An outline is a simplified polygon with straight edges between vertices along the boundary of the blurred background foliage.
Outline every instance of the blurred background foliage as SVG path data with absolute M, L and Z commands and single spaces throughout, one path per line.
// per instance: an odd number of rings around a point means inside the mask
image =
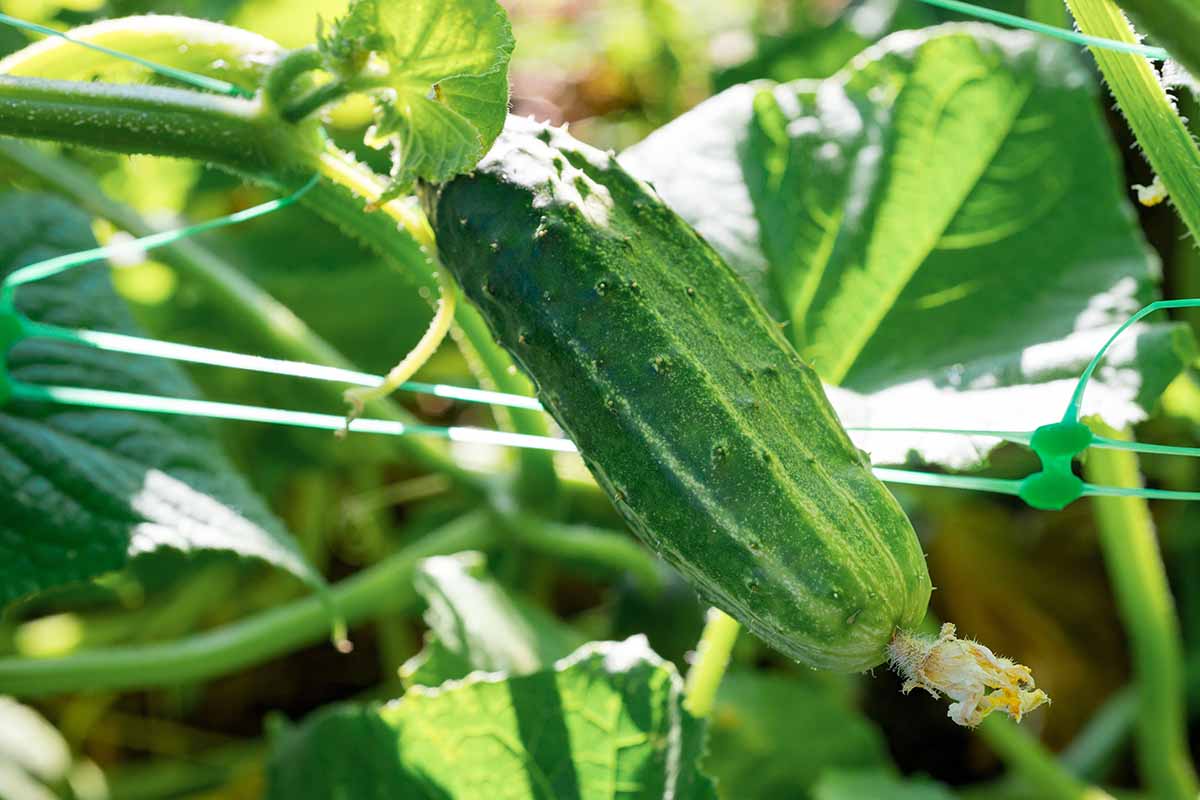
M 822 78 L 889 31 L 931 25 L 951 17 L 909 0 L 508 0 L 518 44 L 512 70 L 514 112 L 571 124 L 573 134 L 600 147 L 622 149 L 721 89 L 746 80 Z M 262 792 L 263 719 L 276 711 L 293 719 L 336 699 L 396 696 L 403 691 L 396 670 L 422 646 L 423 623 L 416 608 L 354 631 L 355 651 L 346 657 L 318 646 L 211 683 L 151 692 L 57 697 L 26 708 L 0 704 L 0 798 L 249 798 Z M 1134 781 L 1126 737 L 1097 735 L 1088 722 L 1119 712 L 1129 674 L 1128 653 L 1096 542 L 1092 509 L 1082 502 L 1059 514 L 1036 513 L 1009 499 L 945 491 L 897 490 L 923 540 L 935 583 L 934 610 L 965 633 L 1030 666 L 1055 704 L 1025 723 L 1054 750 L 1100 743 L 1071 763 L 1118 786 Z M 970 796 L 1024 796 L 993 780 L 1002 770 L 981 739 L 951 724 L 941 703 L 919 694 L 903 698 L 891 673 L 849 677 L 809 673 L 743 635 L 715 714 L 708 768 L 724 782 L 726 798 L 839 797 L 840 770 L 926 775 Z M 332 439 L 275 428 L 230 424 L 219 429 L 229 452 L 299 539 L 313 562 L 335 581 L 457 514 L 467 502 L 438 477 L 421 474 L 374 441 Z M 287 305 L 365 370 L 384 370 L 415 342 L 429 319 L 429 306 L 411 283 L 301 208 L 201 239 Z M 0 620 L 0 652 L 51 656 L 97 645 L 171 639 L 283 602 L 300 592 L 295 583 L 262 567 L 218 558 L 178 558 L 20 604 Z M 491 571 L 503 585 L 594 639 L 646 632 L 655 651 L 682 666 L 700 631 L 702 612 L 689 588 L 670 574 L 659 593 L 593 565 L 570 563 L 516 544 L 491 558 Z M 107 192 L 160 225 L 230 213 L 268 198 L 264 193 L 194 163 L 76 151 L 65 154 L 96 174 Z M 4 13 L 60 28 L 129 13 L 178 13 L 231 22 L 293 47 L 313 41 L 318 19 L 332 20 L 345 4 L 336 0 L 0 0 Z M 148 329 L 161 338 L 238 350 L 256 347 L 236 320 L 159 261 L 148 260 L 114 269 L 114 282 Z M 1154 509 L 1189 652 L 1191 695 L 1200 702 L 1200 506 L 1159 503 Z M 228 370 L 196 368 L 192 374 L 211 398 L 310 409 L 320 402 L 303 384 Z M 1143 228 L 1163 260 L 1167 295 L 1200 294 L 1200 262 L 1168 205 L 1141 210 Z M 1187 373 L 1172 385 L 1139 439 L 1200 446 L 1200 385 Z M 487 411 L 434 398 L 400 398 L 424 419 L 441 424 L 491 424 Z M 582 467 L 567 459 L 576 520 L 620 528 L 607 503 L 588 490 Z M 1142 466 L 1152 486 L 1195 490 L 1200 466 L 1195 460 L 1145 457 Z M 337 141 L 369 161 L 380 155 L 360 145 L 369 110 L 352 100 L 331 115 Z M 1121 119 L 1109 117 L 1131 184 L 1151 181 Z M 421 377 L 462 384 L 471 373 L 449 344 Z M 455 455 L 476 466 L 512 456 L 486 449 L 462 449 Z M 0 54 L 24 46 L 23 35 L 0 28 Z M 1024 14 L 1023 1 L 988 4 Z M 1001 449 L 993 463 L 1020 458 Z M 0 182 L 27 185 L 0 170 Z M 115 233 L 98 223 L 101 241 Z M 9 739 L 32 745 L 11 750 Z

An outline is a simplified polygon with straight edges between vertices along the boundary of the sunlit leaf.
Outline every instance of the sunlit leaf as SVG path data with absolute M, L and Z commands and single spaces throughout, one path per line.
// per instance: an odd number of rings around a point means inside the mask
M 269 799 L 294 799 L 342 797 L 364 800 L 402 798 L 409 800 L 557 800 L 562 797 L 604 800 L 716 799 L 711 781 L 696 768 L 703 741 L 703 726 L 682 708 L 682 682 L 674 668 L 654 655 L 640 636 L 623 642 L 590 643 L 547 670 L 515 678 L 479 673 L 437 689 L 415 688 L 398 701 L 382 706 L 342 705 L 322 709 L 298 727 L 278 733 L 269 766 Z
M 1101 116 L 1094 81 L 1072 47 L 1028 34 L 979 25 L 950 25 L 892 35 L 826 81 L 734 86 L 656 133 L 624 155 L 624 163 L 643 176 L 724 255 L 780 319 L 792 341 L 828 383 L 843 387 L 830 396 L 846 425 L 1031 430 L 1062 415 L 1078 374 L 1119 322 L 1155 297 L 1158 265 L 1135 223 L 1115 150 Z M 1160 321 L 1133 328 L 1098 372 L 1085 406 L 1118 426 L 1141 420 L 1194 352 L 1191 337 L 1182 327 Z M 877 462 L 931 461 L 953 466 L 978 464 L 992 441 L 899 434 L 865 436 L 859 441 Z

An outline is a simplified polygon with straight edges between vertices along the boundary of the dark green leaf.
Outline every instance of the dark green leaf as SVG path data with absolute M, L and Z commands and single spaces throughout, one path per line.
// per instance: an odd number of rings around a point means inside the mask
M 584 638 L 542 610 L 512 597 L 486 574 L 485 559 L 481 553 L 467 552 L 454 555 L 431 558 L 421 563 L 415 581 L 416 587 L 429 607 L 424 617 L 431 630 L 424 650 L 401 668 L 401 676 L 407 688 L 416 685 L 435 687 L 448 680 L 462 678 L 473 671 L 500 672 L 513 676 L 528 674 L 546 668 L 581 645 Z
M 782 321 L 797 348 L 829 382 L 845 388 L 830 395 L 846 425 L 1030 430 L 1062 414 L 1077 375 L 1119 322 L 1155 297 L 1158 263 L 1142 238 L 1126 196 L 1116 152 L 1103 124 L 1091 75 L 1070 46 L 1028 34 L 979 25 L 951 25 L 890 36 L 826 81 L 734 87 L 667 126 L 627 153 L 623 161 L 645 177 L 728 259 Z M 1120 426 L 1142 418 L 1193 353 L 1191 338 L 1182 328 L 1159 322 L 1138 327 L 1115 349 L 1088 394 L 1087 408 Z M 907 434 L 864 437 L 862 443 L 879 462 L 902 462 L 913 456 L 953 466 L 975 465 L 987 450 L 988 442 Z
M 397 4 L 382 0 L 355 0 L 329 37 L 323 37 L 321 47 L 332 67 L 350 85 L 370 89 L 376 103 L 375 138 L 388 140 L 393 150 L 394 191 L 405 191 L 417 177 L 438 183 L 471 168 L 485 153 L 504 125 L 508 103 L 508 64 L 514 44 L 507 16 L 495 0 L 421 0 Z
M 234 471 L 216 447 L 206 424 L 190 419 L 15 402 L 0 411 L 0 517 L 0 605 L 24 595 L 121 569 L 131 560 L 165 548 L 182 552 L 219 551 L 261 559 L 318 586 L 321 582 L 284 529 Z M 180 369 L 168 362 L 113 354 L 55 341 L 29 340 L 17 343 L 7 357 L 13 378 L 24 382 L 104 389 L 179 397 L 193 396 L 194 390 Z M 95 246 L 86 215 L 53 197 L 11 194 L 0 196 L 0 276 L 29 263 Z M 105 266 L 91 266 L 19 289 L 16 304 L 29 318 L 66 327 L 137 333 L 130 314 L 112 290 Z
M 715 798 L 712 783 L 695 766 L 702 749 L 703 725 L 682 709 L 682 683 L 674 668 L 653 654 L 640 636 L 623 642 L 590 643 L 548 670 L 513 678 L 478 673 L 435 690 L 418 688 L 388 706 L 333 706 L 320 711 L 299 727 L 278 734 L 269 766 L 269 798 L 293 800 L 340 797 L 362 800 L 402 798 L 409 800 L 569 800 L 630 800 Z
M 883 737 L 869 721 L 821 684 L 732 670 L 723 680 L 710 722 L 708 753 L 702 765 L 717 781 L 718 793 L 727 800 L 744 800 L 809 797 L 813 784 L 828 769 L 886 769 L 891 767 Z

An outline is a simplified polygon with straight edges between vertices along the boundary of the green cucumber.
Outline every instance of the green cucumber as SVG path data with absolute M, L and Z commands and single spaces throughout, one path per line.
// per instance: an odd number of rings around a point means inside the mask
M 507 128 L 474 173 L 421 191 L 444 260 L 504 346 L 536 382 L 540 399 L 578 446 L 588 467 L 636 533 L 695 584 L 705 600 L 723 609 L 781 652 L 813 667 L 856 672 L 882 663 L 896 629 L 914 629 L 926 612 L 931 588 L 922 548 L 904 512 L 843 431 L 816 375 L 718 254 L 658 198 L 651 187 L 626 173 L 613 158 L 551 127 L 512 118 Z

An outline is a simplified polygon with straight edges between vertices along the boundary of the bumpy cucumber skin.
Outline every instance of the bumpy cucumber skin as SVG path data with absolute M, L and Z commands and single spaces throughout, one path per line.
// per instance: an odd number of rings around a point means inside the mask
M 627 174 L 612 157 L 544 125 L 511 117 L 507 128 L 474 173 L 422 191 L 444 261 L 485 316 L 495 335 L 535 381 L 542 401 L 579 447 L 586 464 L 637 534 L 697 586 L 705 600 L 723 609 L 781 652 L 815 668 L 857 672 L 880 664 L 895 630 L 915 628 L 926 612 L 931 588 L 925 560 L 912 526 L 890 493 L 873 475 L 839 423 L 816 376 L 716 252 L 658 198 L 651 187 Z

